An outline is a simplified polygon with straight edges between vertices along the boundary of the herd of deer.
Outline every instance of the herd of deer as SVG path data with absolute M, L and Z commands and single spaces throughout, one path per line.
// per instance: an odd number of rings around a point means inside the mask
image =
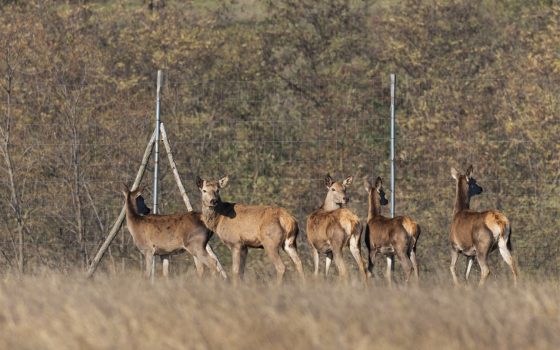
M 288 253 L 300 278 L 304 280 L 303 266 L 297 251 L 296 241 L 299 231 L 296 219 L 284 208 L 273 206 L 247 205 L 223 202 L 220 197 L 220 190 L 228 185 L 228 176 L 216 181 L 204 180 L 197 177 L 196 183 L 201 192 L 202 212 L 191 212 L 173 215 L 151 215 L 141 196 L 142 189 L 131 191 L 124 185 L 127 225 L 136 246 L 145 256 L 146 267 L 145 274 L 150 277 L 153 256 L 160 256 L 164 262 L 163 275 L 168 276 L 168 256 L 185 250 L 193 256 L 197 272 L 201 277 L 205 266 L 227 280 L 227 276 L 208 242 L 214 232 L 230 250 L 232 255 L 232 272 L 235 282 L 243 278 L 248 248 L 263 248 L 276 268 L 278 284 L 282 281 L 286 269 L 279 254 L 281 249 Z M 382 179 L 378 177 L 373 185 L 365 178 L 364 185 L 368 195 L 368 212 L 367 223 L 363 227 L 358 217 L 344 206 L 349 200 L 346 190 L 353 180 L 351 176 L 340 182 L 334 181 L 328 174 L 325 179 L 327 192 L 323 205 L 307 217 L 307 239 L 313 256 L 315 277 L 319 274 L 319 256 L 325 256 L 325 277 L 333 259 L 342 280 L 347 278 L 347 271 L 343 256 L 343 248 L 348 246 L 358 266 L 361 278 L 364 283 L 372 276 L 374 263 L 379 255 L 386 257 L 387 263 L 386 277 L 390 286 L 393 259 L 396 255 L 408 282 L 412 271 L 418 281 L 418 267 L 416 259 L 416 249 L 420 233 L 420 226 L 408 216 L 388 218 L 381 215 L 381 206 L 387 204 Z M 470 210 L 469 205 L 472 196 L 482 193 L 482 189 L 472 176 L 472 164 L 463 175 L 453 167 L 450 172 L 456 183 L 456 196 L 450 234 L 451 252 L 451 271 L 454 283 L 458 284 L 455 266 L 460 252 L 467 257 L 466 280 L 469 275 L 475 256 L 481 268 L 480 284 L 484 283 L 489 274 L 487 255 L 497 247 L 513 275 L 514 283 L 517 283 L 517 269 L 511 254 L 511 228 L 508 219 L 501 213 L 495 210 L 480 212 Z M 361 236 L 363 232 L 368 252 L 367 269 L 361 254 Z

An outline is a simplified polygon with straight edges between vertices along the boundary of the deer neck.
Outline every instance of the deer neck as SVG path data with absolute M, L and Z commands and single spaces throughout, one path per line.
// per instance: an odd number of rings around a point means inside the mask
M 140 217 L 135 210 L 134 204 L 130 194 L 127 194 L 125 202 L 126 213 L 127 225 L 129 228 L 129 232 L 131 228 L 131 227 Z
M 343 207 L 339 204 L 334 202 L 335 201 L 331 198 L 330 191 L 327 194 L 327 195 L 323 204 L 322 209 L 327 212 L 336 210 Z
M 454 207 L 454 214 L 456 214 L 461 211 L 464 210 L 468 210 L 470 207 L 470 199 L 468 195 L 468 193 L 466 193 L 460 188 L 459 184 L 457 184 L 456 189 L 456 197 Z
M 134 204 L 130 194 L 127 194 L 125 202 L 126 211 L 127 217 L 129 217 L 133 218 L 138 216 L 140 216 L 136 213 Z
M 373 218 L 381 215 L 381 199 L 379 195 L 375 189 L 371 189 L 368 196 L 368 221 Z
M 219 222 L 221 208 L 223 207 L 223 203 L 219 202 L 217 205 L 212 207 L 208 206 L 202 205 L 202 219 L 206 227 L 215 233 L 215 231 Z

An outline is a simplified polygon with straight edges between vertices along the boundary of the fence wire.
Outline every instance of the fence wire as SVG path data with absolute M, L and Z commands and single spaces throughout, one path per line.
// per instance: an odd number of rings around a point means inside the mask
M 364 222 L 367 215 L 367 201 L 361 178 L 381 177 L 389 184 L 389 79 L 354 81 L 292 82 L 307 89 L 293 89 L 283 81 L 184 81 L 171 76 L 165 78 L 161 101 L 161 118 L 167 129 L 176 163 L 192 203 L 199 209 L 199 195 L 194 180 L 197 175 L 209 179 L 230 175 L 230 186 L 222 192 L 223 199 L 240 203 L 281 205 L 296 215 L 301 230 L 300 249 L 307 262 L 311 261 L 305 243 L 305 216 L 321 205 L 325 192 L 322 180 L 328 172 L 338 180 L 353 175 L 355 181 L 349 192 L 351 199 L 349 206 Z M 485 189 L 484 194 L 473 200 L 473 208 L 479 210 L 496 208 L 506 213 L 512 222 L 515 251 L 522 270 L 560 274 L 558 227 L 560 206 L 558 202 L 559 162 L 558 156 L 560 95 L 551 91 L 543 97 L 541 131 L 536 133 L 533 112 L 524 107 L 526 99 L 514 98 L 516 91 L 497 79 L 431 81 L 446 87 L 437 95 L 431 95 L 413 79 L 397 77 L 397 143 L 396 214 L 412 216 L 423 227 L 418 253 L 422 271 L 429 272 L 448 266 L 448 236 L 455 190 L 448 171 L 452 165 L 464 169 L 470 163 L 474 164 L 477 180 Z M 0 265 L 3 271 L 16 267 L 19 245 L 23 245 L 27 269 L 85 267 L 97 250 L 123 205 L 120 183 L 132 183 L 144 149 L 154 127 L 155 84 L 139 87 L 135 93 L 119 91 L 116 87 L 81 84 L 73 86 L 35 87 L 36 91 L 16 90 L 10 109 L 11 122 L 9 150 L 13 161 L 14 179 L 10 179 L 7 168 L 0 179 L 2 191 L 0 207 L 4 214 L 0 231 Z M 102 266 L 110 271 L 139 267 L 141 259 L 125 229 L 121 231 Z M 160 178 L 160 212 L 165 213 L 185 211 L 162 147 Z M 215 237 L 212 241 L 225 265 L 229 262 L 227 251 Z M 16 210 L 22 211 L 24 240 L 19 243 Z M 150 198 L 153 170 L 151 162 L 144 180 Z M 496 87 L 491 100 L 484 96 L 486 85 Z M 186 269 L 190 260 L 181 260 L 179 269 Z M 516 134 L 516 123 L 527 125 Z M 10 193 L 13 187 L 16 193 L 18 206 Z M 256 252 L 255 261 L 264 258 Z

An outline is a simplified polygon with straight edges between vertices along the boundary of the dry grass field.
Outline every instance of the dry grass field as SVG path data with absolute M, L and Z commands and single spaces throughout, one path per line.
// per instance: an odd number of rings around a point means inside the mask
M 7 349 L 222 349 L 255 349 L 259 348 L 286 349 L 320 348 L 327 349 L 467 349 L 477 348 L 508 349 L 560 349 L 560 286 L 558 280 L 535 279 L 525 278 L 518 288 L 510 288 L 509 280 L 492 280 L 486 287 L 478 288 L 474 284 L 457 288 L 450 287 L 448 276 L 443 275 L 424 282 L 418 287 L 387 289 L 381 282 L 366 289 L 354 281 L 345 286 L 332 281 L 310 281 L 304 286 L 290 281 L 280 288 L 254 280 L 237 287 L 209 278 L 201 280 L 188 276 L 179 276 L 151 285 L 138 275 L 106 276 L 100 275 L 92 280 L 85 280 L 79 275 L 64 275 L 47 272 L 41 275 L 20 277 L 5 275 L 0 281 L 0 349 Z

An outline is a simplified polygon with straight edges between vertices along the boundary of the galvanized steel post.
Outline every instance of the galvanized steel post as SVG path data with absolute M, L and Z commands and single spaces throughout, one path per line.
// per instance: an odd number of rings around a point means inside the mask
M 159 152 L 160 130 L 160 95 L 162 79 L 162 71 L 158 69 L 157 74 L 156 104 L 156 122 L 155 139 L 154 170 L 153 197 L 153 213 L 156 214 L 158 213 L 158 187 L 159 165 Z M 155 273 L 155 256 L 152 260 L 151 280 L 153 284 Z
M 395 74 L 390 74 L 391 86 L 391 107 L 390 114 L 391 112 L 390 151 L 391 171 L 390 188 L 391 192 L 390 207 L 390 211 L 391 217 L 394 217 L 395 207 L 395 176 L 396 178 L 395 169 L 395 98 L 396 78 Z

